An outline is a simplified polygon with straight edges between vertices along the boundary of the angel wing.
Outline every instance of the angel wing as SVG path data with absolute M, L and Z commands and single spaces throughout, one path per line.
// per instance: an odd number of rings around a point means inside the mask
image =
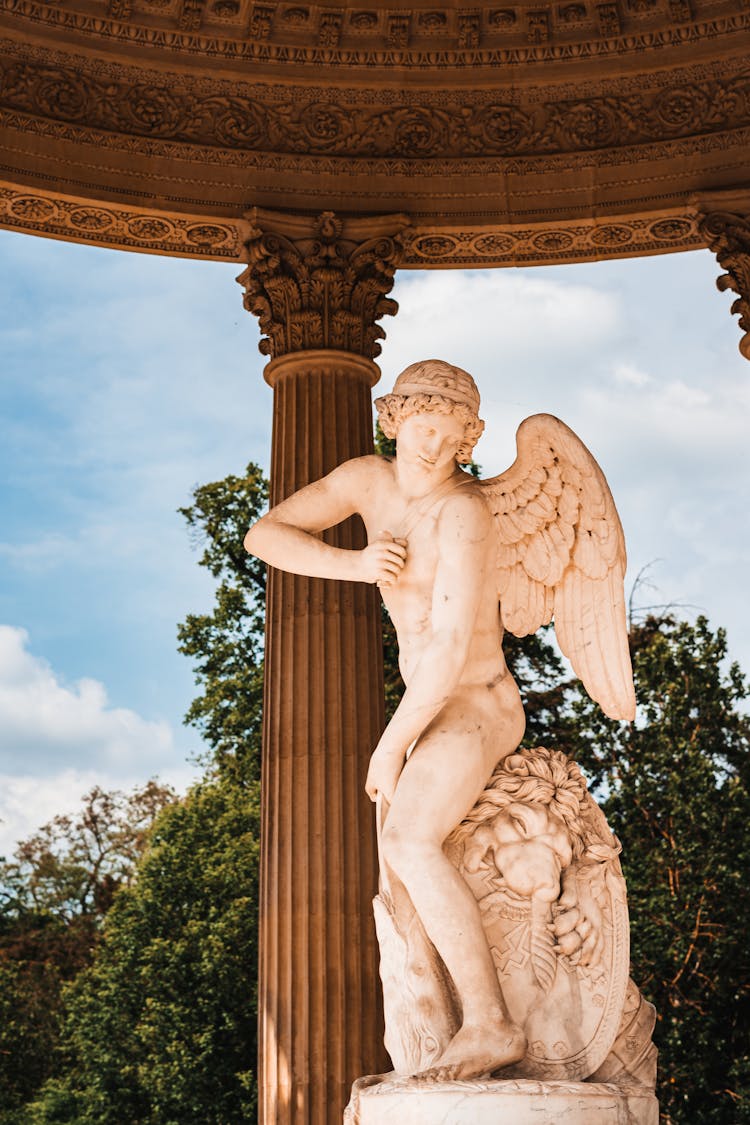
M 517 431 L 517 459 L 505 473 L 481 482 L 498 530 L 498 593 L 503 626 L 517 636 L 525 636 L 554 619 L 557 641 L 590 695 L 612 719 L 634 719 L 635 698 L 628 644 L 624 592 L 626 552 L 622 528 L 606 479 L 591 453 L 568 427 L 552 415 L 540 414 L 526 418 Z

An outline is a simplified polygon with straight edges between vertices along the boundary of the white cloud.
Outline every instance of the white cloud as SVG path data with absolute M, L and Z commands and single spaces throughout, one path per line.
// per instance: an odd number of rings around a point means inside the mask
M 97 785 L 106 791 L 119 790 L 126 792 L 144 784 L 144 775 L 122 775 L 94 769 L 86 770 L 67 769 L 41 777 L 26 774 L 0 773 L 0 857 L 10 859 L 18 843 L 27 838 L 39 828 L 57 815 L 75 814 L 79 810 L 83 796 Z M 196 778 L 195 771 L 188 767 L 160 771 L 159 777 L 162 782 L 169 784 L 179 793 L 183 793 Z
M 0 557 L 4 558 L 12 565 L 31 573 L 37 574 L 49 571 L 80 555 L 80 549 L 75 537 L 54 533 L 43 533 L 36 538 L 21 542 L 0 542 Z
M 442 272 L 403 276 L 395 290 L 402 309 L 393 322 L 386 324 L 388 341 L 385 353 L 389 360 L 394 352 L 404 357 L 404 363 L 435 356 L 459 364 L 474 373 L 485 395 L 492 395 L 494 382 L 504 397 L 519 390 L 512 384 L 527 381 L 541 359 L 548 360 L 551 345 L 556 354 L 578 357 L 621 333 L 621 306 L 616 294 L 587 284 L 565 283 L 538 275 L 512 271 Z
M 616 362 L 613 368 L 613 377 L 615 382 L 625 386 L 634 387 L 642 387 L 646 386 L 653 381 L 652 376 L 628 362 Z
M 93 678 L 84 678 L 71 685 L 64 684 L 48 663 L 28 650 L 29 637 L 24 629 L 3 625 L 0 629 L 0 773 L 37 775 L 70 767 L 102 770 L 121 775 L 152 773 L 164 764 L 172 764 L 176 757 L 173 734 L 167 722 L 146 720 L 132 710 L 109 706 L 105 686 Z

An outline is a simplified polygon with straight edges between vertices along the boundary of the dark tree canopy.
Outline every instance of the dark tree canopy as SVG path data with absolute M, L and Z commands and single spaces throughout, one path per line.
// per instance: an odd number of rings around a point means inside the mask
M 660 1050 L 660 1102 L 665 1121 L 682 1125 L 750 1122 L 750 890 L 747 873 L 750 856 L 750 722 L 744 705 L 749 691 L 737 665 L 728 663 L 725 630 L 713 632 L 703 616 L 693 624 L 669 616 L 649 618 L 632 629 L 631 639 L 639 714 L 633 726 L 611 722 L 581 694 L 576 710 L 578 758 L 599 791 L 611 827 L 621 839 L 631 915 L 631 945 L 634 977 L 658 1011 L 655 1040 Z
M 63 1024 L 60 1077 L 49 1082 L 29 1112 L 25 1125 L 51 1125 L 58 1122 L 80 1125 L 225 1125 L 254 1120 L 255 1098 L 258 814 L 258 787 L 242 787 L 220 780 L 195 787 L 184 801 L 165 810 L 157 821 L 135 883 L 119 892 L 106 920 L 104 937 L 93 965 L 81 972 L 67 994 Z
M 131 883 L 152 824 L 159 811 L 176 799 L 172 789 L 152 781 L 128 794 L 93 789 L 84 797 L 81 810 L 76 816 L 58 816 L 17 846 L 13 859 L 0 863 L 0 1121 L 5 1125 L 25 1125 L 23 1105 L 54 1070 L 60 1030 L 61 1000 L 65 986 L 92 961 L 104 918 L 118 889 Z

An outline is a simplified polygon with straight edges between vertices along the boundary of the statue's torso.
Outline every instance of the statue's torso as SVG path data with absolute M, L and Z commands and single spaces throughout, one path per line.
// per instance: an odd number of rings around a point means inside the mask
M 401 673 L 407 685 L 425 647 L 433 637 L 432 614 L 434 585 L 441 556 L 438 528 L 440 513 L 448 499 L 464 493 L 476 496 L 480 491 L 479 485 L 470 480 L 461 481 L 455 489 L 435 490 L 435 502 L 430 506 L 429 497 L 411 502 L 400 493 L 393 463 L 387 459 L 373 459 L 372 487 L 361 510 L 370 543 L 385 531 L 397 538 L 407 539 L 407 561 L 396 582 L 381 591 L 397 632 Z M 507 672 L 502 650 L 502 634 L 495 580 L 495 539 L 489 531 L 485 546 L 487 562 L 481 600 L 475 621 L 465 623 L 471 634 L 469 654 L 460 681 L 461 686 L 495 683 Z M 476 574 L 466 573 L 465 580 L 470 583 L 478 581 Z

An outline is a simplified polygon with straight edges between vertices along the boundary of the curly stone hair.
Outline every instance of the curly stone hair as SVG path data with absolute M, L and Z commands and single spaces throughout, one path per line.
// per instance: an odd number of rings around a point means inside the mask
M 412 414 L 426 412 L 455 415 L 464 427 L 464 437 L 457 450 L 456 460 L 463 464 L 471 462 L 473 449 L 484 429 L 484 422 L 478 417 L 479 393 L 471 376 L 462 369 L 441 360 L 424 360 L 410 365 L 397 377 L 392 393 L 378 398 L 375 403 L 381 427 L 387 438 L 395 439 L 401 423 Z

